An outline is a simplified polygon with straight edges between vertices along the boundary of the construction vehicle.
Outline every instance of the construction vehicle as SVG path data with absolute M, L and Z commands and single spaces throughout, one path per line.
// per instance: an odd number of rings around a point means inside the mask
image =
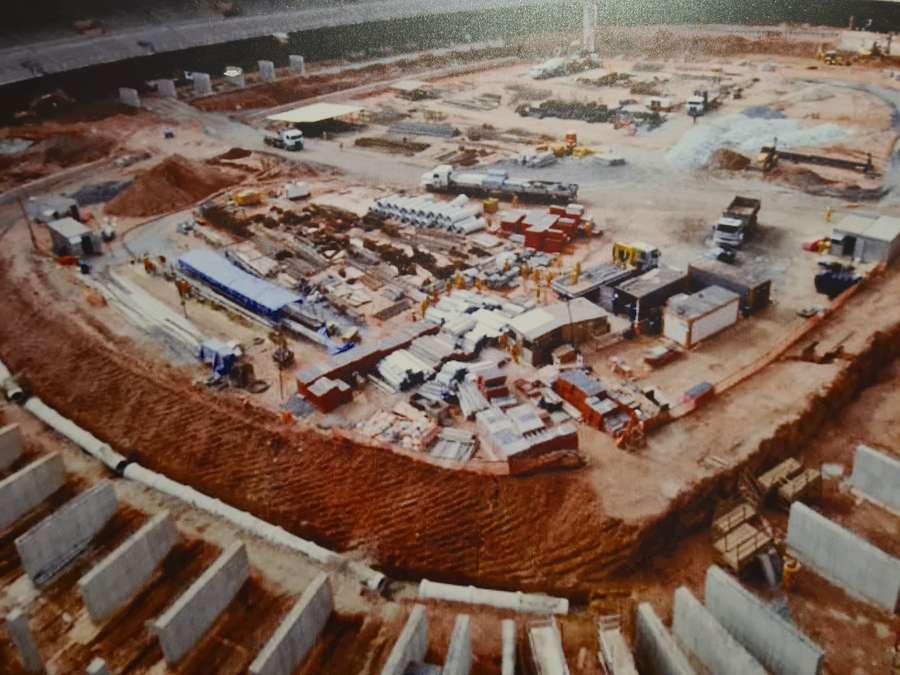
M 297 129 L 292 128 L 282 130 L 276 135 L 266 135 L 264 139 L 264 143 L 269 146 L 290 151 L 299 151 L 304 149 L 304 137 L 303 132 Z
M 263 203 L 263 193 L 257 190 L 248 190 L 250 189 L 240 191 L 234 194 L 234 204 L 238 206 L 256 206 Z
M 661 254 L 658 248 L 642 242 L 636 242 L 629 244 L 617 242 L 613 246 L 612 259 L 614 264 L 623 269 L 632 269 L 645 272 L 658 267 Z
M 816 56 L 817 60 L 827 65 L 842 66 L 851 64 L 835 49 L 825 49 L 824 45 L 819 45 L 817 49 Z
M 486 173 L 462 172 L 454 171 L 452 165 L 440 165 L 421 176 L 421 186 L 428 191 L 464 194 L 471 196 L 506 197 L 517 198 L 522 201 L 550 203 L 562 201 L 569 203 L 577 199 L 579 185 L 552 181 L 544 181 L 510 177 L 505 170 L 491 170 Z
M 721 95 L 719 91 L 695 90 L 693 96 L 687 99 L 687 114 L 695 117 L 702 116 L 719 105 Z
M 723 248 L 734 249 L 740 248 L 748 234 L 756 227 L 758 213 L 761 207 L 761 201 L 758 199 L 736 196 L 725 210 L 722 215 L 712 229 L 713 239 L 714 244 Z

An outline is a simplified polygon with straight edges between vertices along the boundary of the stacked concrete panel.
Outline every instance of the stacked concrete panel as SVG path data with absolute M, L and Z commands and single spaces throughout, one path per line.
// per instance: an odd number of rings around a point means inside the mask
M 26 573 L 34 582 L 39 585 L 54 575 L 81 552 L 118 511 L 118 502 L 111 482 L 105 481 L 79 495 L 14 541 Z
M 712 565 L 707 572 L 705 592 L 705 604 L 709 611 L 730 634 L 739 642 L 767 669 L 776 675 L 818 675 L 823 665 L 824 653 L 821 648 L 742 586 L 735 579 L 718 567 Z
M 20 458 L 24 450 L 24 440 L 18 425 L 12 424 L 0 428 L 0 470 L 4 470 L 8 468 Z
M 515 675 L 516 657 L 516 625 L 514 620 L 502 620 L 501 627 L 502 649 L 502 658 L 501 671 L 502 675 Z
M 404 627 L 388 658 L 387 662 L 381 672 L 382 675 L 403 675 L 410 663 L 423 661 L 428 645 L 428 621 L 425 606 L 415 604 Z
M 648 675 L 695 675 L 695 671 L 649 603 L 642 603 L 637 607 L 636 638 L 635 652 L 639 671 Z
M 139 93 L 136 89 L 130 88 L 119 88 L 119 98 L 120 102 L 131 107 L 140 107 L 141 105 Z
M 673 633 L 680 645 L 712 673 L 734 675 L 766 675 L 765 669 L 742 647 L 701 603 L 684 587 L 679 587 L 675 593 Z
M 158 94 L 162 97 L 167 98 L 177 98 L 177 93 L 176 86 L 174 80 L 168 79 L 161 79 L 156 81 Z
M 99 623 L 125 605 L 153 575 L 157 567 L 175 545 L 178 536 L 173 520 L 168 512 L 162 512 L 154 517 L 113 552 L 78 581 L 78 587 L 91 618 Z
M 212 86 L 209 74 L 205 73 L 194 72 L 192 75 L 193 87 L 194 96 L 206 96 L 212 94 Z
M 799 561 L 815 570 L 820 575 L 849 592 L 893 612 L 897 610 L 900 599 L 900 561 L 799 502 L 795 502 L 791 507 L 788 529 L 787 544 Z
M 471 635 L 471 621 L 469 615 L 459 615 L 456 619 L 450 641 L 444 667 L 441 675 L 470 675 L 473 659 Z
M 258 63 L 260 78 L 263 82 L 271 82 L 275 81 L 276 77 L 275 65 L 272 61 L 260 60 Z
M 250 675 L 291 675 L 304 660 L 327 622 L 334 608 L 332 589 L 327 575 L 323 573 L 318 576 L 305 590 L 301 597 L 282 622 L 279 627 L 249 668 Z
M 173 605 L 151 624 L 151 630 L 158 637 L 166 662 L 171 665 L 177 663 L 196 643 L 206 632 L 231 602 L 249 576 L 250 569 L 245 544 L 236 542 L 223 552 L 211 567 L 207 569 Z
M 31 632 L 26 616 L 21 609 L 15 609 L 7 615 L 6 621 L 9 634 L 18 653 L 22 667 L 25 672 L 35 673 L 44 672 L 44 666 Z
M 857 445 L 851 481 L 853 488 L 863 495 L 895 511 L 900 512 L 900 460 L 864 445 Z
M 290 67 L 293 71 L 299 74 L 305 74 L 305 61 L 304 56 L 300 55 L 289 55 L 289 59 Z
M 4 530 L 21 517 L 33 509 L 63 486 L 65 479 L 65 470 L 62 458 L 58 452 L 44 457 L 23 468 L 0 482 L 0 530 Z

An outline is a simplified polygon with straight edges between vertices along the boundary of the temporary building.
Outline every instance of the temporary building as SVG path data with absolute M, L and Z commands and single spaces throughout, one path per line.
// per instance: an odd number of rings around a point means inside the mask
M 54 254 L 58 256 L 78 256 L 98 254 L 102 252 L 102 243 L 99 235 L 80 222 L 69 216 L 58 220 L 53 221 L 48 224 Z
M 208 339 L 201 344 L 199 351 L 198 357 L 202 362 L 210 365 L 214 374 L 218 376 L 225 376 L 230 372 L 237 360 L 239 353 L 237 349 L 215 339 Z
M 181 271 L 203 282 L 219 293 L 252 311 L 273 320 L 279 319 L 285 307 L 302 300 L 301 296 L 284 288 L 258 278 L 241 270 L 219 254 L 206 249 L 188 251 L 179 258 L 178 266 Z
M 739 313 L 740 295 L 718 286 L 711 286 L 693 295 L 681 294 L 672 297 L 667 304 L 663 316 L 663 335 L 687 348 L 691 348 L 699 342 L 721 331 L 737 322 Z
M 849 257 L 862 262 L 889 263 L 900 254 L 900 218 L 889 216 L 874 216 L 859 214 L 852 214 L 843 218 L 833 231 L 832 238 L 832 253 Z
M 742 310 L 749 314 L 763 309 L 770 304 L 772 280 L 767 272 L 744 266 L 739 267 L 713 259 L 701 259 L 690 264 L 688 268 L 689 284 L 691 293 L 715 285 L 737 293 L 741 296 Z

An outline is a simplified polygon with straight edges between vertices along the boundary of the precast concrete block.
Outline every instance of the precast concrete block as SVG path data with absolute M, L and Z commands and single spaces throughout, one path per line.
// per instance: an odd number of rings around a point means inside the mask
M 707 573 L 705 591 L 705 603 L 708 610 L 735 639 L 769 671 L 775 675 L 819 675 L 823 666 L 824 654 L 822 649 L 794 626 L 771 609 L 762 601 L 743 587 L 739 582 L 717 566 L 711 566 Z
M 390 654 L 384 667 L 381 671 L 382 675 L 403 675 L 408 665 L 412 662 L 421 662 L 426 654 L 428 643 L 428 622 L 425 606 L 417 604 L 413 608 L 401 633 Z
M 441 675 L 470 675 L 473 659 L 471 633 L 471 621 L 469 615 L 458 615 L 451 636 L 444 667 Z
M 502 675 L 515 675 L 516 663 L 516 625 L 514 620 L 508 619 L 501 622 L 502 656 L 501 671 Z
M 79 495 L 15 540 L 15 545 L 26 572 L 35 584 L 40 584 L 51 578 L 82 551 L 117 512 L 118 506 L 116 495 L 112 483 L 105 481 Z
M 300 55 L 289 55 L 289 60 L 290 68 L 295 72 L 302 75 L 306 73 L 305 66 L 305 60 L 304 56 Z
M 65 479 L 65 470 L 62 457 L 59 453 L 54 453 L 35 461 L 0 482 L 0 531 L 5 530 L 17 520 L 32 510 L 64 485 Z
M 18 424 L 10 424 L 0 428 L 0 470 L 5 470 L 13 464 L 22 456 L 24 449 L 24 439 Z
M 635 655 L 638 668 L 643 675 L 695 675 L 695 671 L 650 604 L 645 602 L 640 604 L 637 609 Z
M 276 72 L 274 63 L 272 61 L 264 60 L 258 60 L 258 67 L 261 81 L 266 82 L 273 82 L 276 78 Z
M 675 593 L 673 633 L 680 646 L 713 674 L 733 675 L 766 675 L 766 671 L 727 631 L 703 605 L 684 587 L 679 587 Z
M 852 594 L 875 604 L 893 613 L 897 611 L 900 600 L 900 561 L 801 503 L 796 501 L 791 507 L 788 527 L 787 546 L 799 561 L 815 570 L 818 574 Z
M 888 508 L 900 513 L 900 460 L 864 445 L 857 445 L 852 473 L 850 481 L 853 488 L 865 496 L 884 505 Z
M 111 675 L 106 663 L 103 659 L 98 657 L 98 658 L 93 659 L 86 670 L 86 675 Z
M 171 665 L 177 663 L 196 643 L 206 632 L 230 603 L 248 578 L 250 571 L 246 548 L 242 542 L 236 542 L 225 550 L 209 568 L 177 599 L 175 603 L 151 624 L 150 628 L 159 640 L 166 662 Z
M 98 623 L 111 615 L 125 605 L 153 575 L 157 567 L 168 554 L 176 543 L 178 536 L 173 520 L 168 512 L 162 512 L 152 518 L 120 546 L 78 581 L 78 587 L 91 618 Z
M 133 107 L 140 107 L 141 103 L 139 93 L 136 89 L 130 88 L 119 88 L 119 98 L 121 103 Z
M 39 673 L 44 671 L 44 666 L 25 615 L 21 609 L 15 609 L 6 616 L 7 629 L 18 654 L 24 672 Z
M 271 638 L 250 666 L 249 671 L 252 675 L 291 675 L 305 659 L 327 622 L 334 608 L 332 589 L 327 574 L 322 573 L 306 588 L 300 598 L 279 626 Z
M 160 79 L 156 81 L 157 91 L 160 96 L 166 98 L 177 98 L 177 92 L 174 80 L 168 79 Z
M 210 75 L 206 73 L 195 72 L 192 74 L 193 90 L 195 96 L 206 96 L 213 93 Z

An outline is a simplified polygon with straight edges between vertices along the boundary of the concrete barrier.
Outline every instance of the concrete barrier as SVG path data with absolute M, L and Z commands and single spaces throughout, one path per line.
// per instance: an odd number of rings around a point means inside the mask
M 168 554 L 177 541 L 178 536 L 173 520 L 168 512 L 161 512 L 154 517 L 120 546 L 78 581 L 79 591 L 92 619 L 99 623 L 125 605 L 153 575 L 158 565 Z
M 120 102 L 131 107 L 139 108 L 141 104 L 139 93 L 136 89 L 130 88 L 119 88 L 119 98 Z
M 0 531 L 4 530 L 33 509 L 63 486 L 65 479 L 65 469 L 60 453 L 53 453 L 30 464 L 0 482 Z
M 103 659 L 98 657 L 91 661 L 86 671 L 86 675 L 111 675 L 106 663 Z
M 516 624 L 512 619 L 502 620 L 501 627 L 502 651 L 502 656 L 501 675 L 515 675 L 516 665 Z
M 791 507 L 788 529 L 787 546 L 799 561 L 810 567 L 823 577 L 854 595 L 893 612 L 897 611 L 900 600 L 900 561 L 799 502 L 795 502 Z
M 157 91 L 160 97 L 167 98 L 177 98 L 177 89 L 174 80 L 170 79 L 160 79 L 156 81 Z
M 25 615 L 21 609 L 15 609 L 6 616 L 7 629 L 21 661 L 22 667 L 25 672 L 35 673 L 44 672 L 44 665 L 39 653 Z
M 415 605 L 412 610 L 402 631 L 390 654 L 380 675 L 403 675 L 411 662 L 421 662 L 426 654 L 428 645 L 428 622 L 425 605 Z
M 0 428 L 0 470 L 5 470 L 13 464 L 22 456 L 24 449 L 24 440 L 18 424 L 10 424 Z
M 850 481 L 853 488 L 864 496 L 877 502 L 896 512 L 900 513 L 900 460 L 875 450 L 865 445 L 857 445 L 852 473 Z
M 641 673 L 647 675 L 695 675 L 695 671 L 649 603 L 640 603 L 637 609 L 635 653 L 638 668 Z
M 673 633 L 680 645 L 712 673 L 734 675 L 766 675 L 765 669 L 728 633 L 699 601 L 684 587 L 679 587 L 675 593 Z
M 195 72 L 192 74 L 193 90 L 195 96 L 206 96 L 212 94 L 212 87 L 210 75 L 206 73 Z
M 118 506 L 115 490 L 110 482 L 104 481 L 76 497 L 15 540 L 15 545 L 26 572 L 35 584 L 40 584 L 51 578 L 82 551 L 116 513 Z
M 459 615 L 456 619 L 450 641 L 444 667 L 441 675 L 470 675 L 473 659 L 471 635 L 471 621 L 469 615 Z
M 728 574 L 716 566 L 711 566 L 707 572 L 705 591 L 705 603 L 708 610 L 731 635 L 747 649 L 767 670 L 776 675 L 818 675 L 823 667 L 824 651 L 791 623 L 780 616 Z
M 291 675 L 304 660 L 326 624 L 334 608 L 332 589 L 327 574 L 322 573 L 309 585 L 260 653 L 249 667 L 250 675 Z
M 171 665 L 177 663 L 207 631 L 230 603 L 248 578 L 250 571 L 246 548 L 242 542 L 234 542 L 219 557 L 176 601 L 173 605 L 151 624 L 151 631 L 158 637 L 166 662 Z
M 306 73 L 305 66 L 305 61 L 304 56 L 300 55 L 295 55 L 291 54 L 293 55 L 289 55 L 289 60 L 290 68 L 295 72 L 302 75 Z
M 258 60 L 258 66 L 261 82 L 271 82 L 275 81 L 276 77 L 275 65 L 272 61 L 264 60 Z

